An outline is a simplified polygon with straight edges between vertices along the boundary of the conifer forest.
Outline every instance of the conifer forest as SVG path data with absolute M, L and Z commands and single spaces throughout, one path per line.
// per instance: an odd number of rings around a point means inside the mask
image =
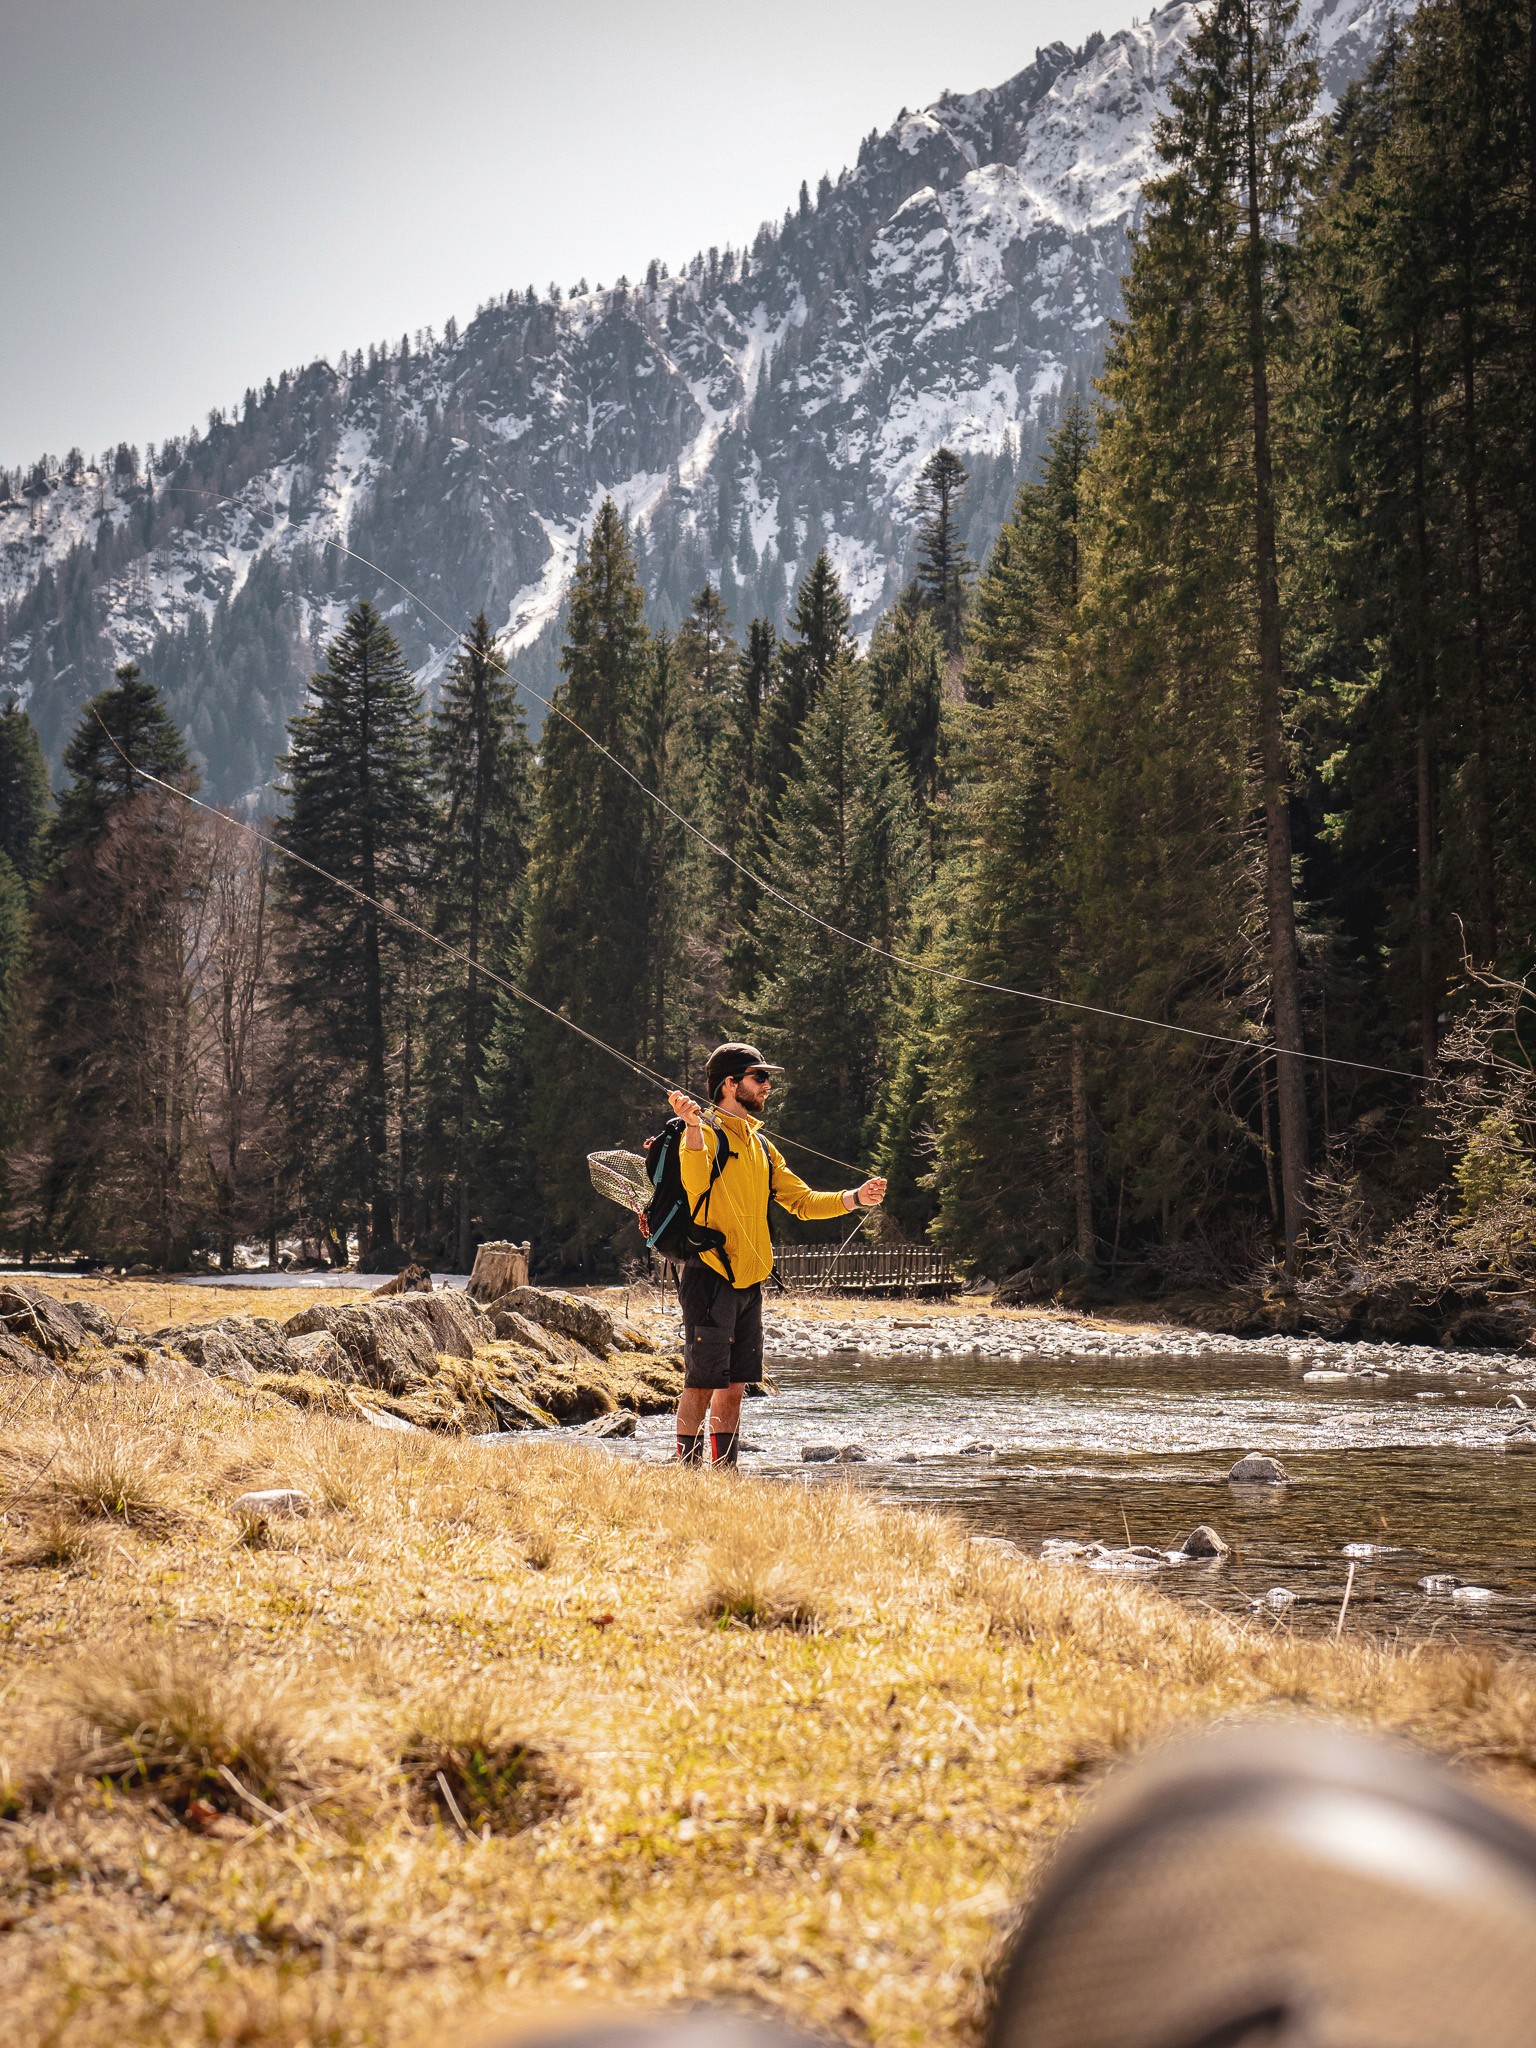
M 531 1239 L 544 1275 L 611 1276 L 641 1250 L 634 1227 L 590 1190 L 586 1153 L 641 1141 L 666 1115 L 661 1090 L 592 1041 L 697 1089 L 713 1043 L 747 1036 L 787 1069 L 772 1119 L 816 1185 L 890 1175 L 879 1227 L 1033 1298 L 1327 1280 L 1417 1305 L 1536 1265 L 1536 37 L 1530 0 L 1426 0 L 1325 119 L 1293 0 L 1210 0 L 1175 84 L 1102 378 L 1058 407 L 1048 443 L 981 559 L 968 560 L 968 464 L 946 446 L 925 461 L 916 575 L 865 637 L 828 552 L 802 574 L 785 624 L 737 615 L 717 580 L 698 587 L 679 627 L 646 615 L 634 531 L 611 499 L 587 527 L 562 620 L 554 715 L 531 721 L 516 663 L 479 613 L 428 700 L 365 568 L 287 735 L 270 815 L 187 805 L 199 777 L 151 661 L 125 664 L 77 720 L 55 790 L 28 712 L 0 704 L 0 1242 L 11 1255 L 173 1268 L 271 1251 L 386 1271 L 409 1258 L 464 1272 L 482 1238 Z

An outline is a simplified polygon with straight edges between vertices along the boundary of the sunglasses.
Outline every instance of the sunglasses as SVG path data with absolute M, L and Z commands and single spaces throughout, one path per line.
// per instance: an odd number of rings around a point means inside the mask
M 758 1081 L 770 1082 L 772 1077 L 772 1070 L 763 1066 L 753 1066 L 744 1070 L 741 1078 L 751 1078 Z

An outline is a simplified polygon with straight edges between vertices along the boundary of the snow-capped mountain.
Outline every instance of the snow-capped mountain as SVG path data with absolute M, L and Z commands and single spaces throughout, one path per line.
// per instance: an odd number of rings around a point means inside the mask
M 1099 369 L 1152 153 L 1152 122 L 1195 19 L 1194 0 L 1177 0 L 1142 24 L 1074 51 L 1054 43 L 1002 87 L 942 99 L 863 142 L 855 165 L 761 232 L 749 250 L 701 254 L 677 277 L 653 265 L 645 278 L 541 300 L 515 292 L 484 307 L 466 329 L 306 368 L 248 394 L 240 415 L 152 452 L 47 461 L 0 483 L 0 692 L 26 700 L 55 759 L 84 697 L 132 655 L 163 687 L 220 797 L 232 800 L 264 786 L 321 641 L 358 594 L 379 600 L 429 685 L 441 671 L 457 627 L 483 607 L 537 690 L 551 687 L 559 612 L 584 528 L 607 493 L 633 522 L 654 618 L 676 620 L 706 576 L 720 582 L 736 617 L 783 617 L 789 593 L 818 548 L 826 545 L 866 630 L 908 575 L 917 471 L 945 441 L 971 466 L 968 542 L 981 555 L 1062 403 Z M 1305 0 L 1330 98 L 1363 69 L 1385 35 L 1392 0 Z

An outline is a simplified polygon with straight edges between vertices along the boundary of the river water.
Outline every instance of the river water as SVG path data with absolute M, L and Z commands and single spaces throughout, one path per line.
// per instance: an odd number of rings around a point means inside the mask
M 1036 1553 L 1049 1538 L 1173 1549 L 1196 1524 L 1209 1523 L 1233 1548 L 1228 1559 L 1153 1566 L 1146 1579 L 1171 1595 L 1310 1631 L 1334 1626 L 1353 1561 L 1349 1628 L 1451 1636 L 1536 1647 L 1536 1459 L 1504 1451 L 1509 1380 L 1415 1376 L 1310 1380 L 1281 1360 L 1207 1354 L 1196 1358 L 1003 1360 L 980 1357 L 857 1357 L 771 1360 L 773 1394 L 744 1408 L 745 1466 L 814 1484 L 853 1481 L 894 1501 L 938 1506 Z M 1233 1460 L 1254 1448 L 1279 1457 L 1293 1481 L 1287 1487 L 1231 1485 L 1224 1476 Z M 806 1465 L 804 1445 L 862 1445 L 867 1463 Z M 670 1418 L 641 1423 L 640 1455 L 669 1453 Z M 1420 1590 L 1419 1580 L 1447 1576 L 1479 1594 Z

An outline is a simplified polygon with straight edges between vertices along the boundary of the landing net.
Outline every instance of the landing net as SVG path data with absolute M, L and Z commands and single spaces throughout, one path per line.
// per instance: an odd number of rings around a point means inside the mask
M 616 1150 L 588 1153 L 587 1158 L 592 1185 L 599 1194 L 632 1212 L 646 1207 L 652 1199 L 653 1191 L 644 1157 L 627 1151 Z

